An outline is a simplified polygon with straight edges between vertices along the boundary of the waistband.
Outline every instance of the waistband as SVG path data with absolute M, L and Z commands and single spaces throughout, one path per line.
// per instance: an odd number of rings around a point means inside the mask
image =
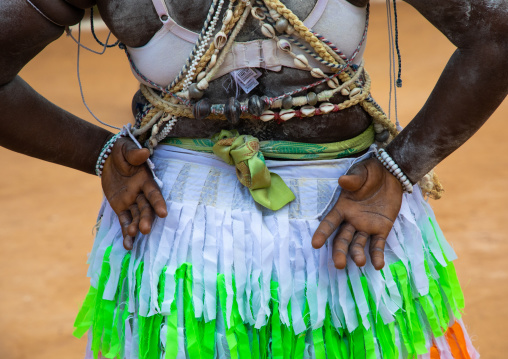
M 259 151 L 265 157 L 275 159 L 302 160 L 320 160 L 341 158 L 353 155 L 361 152 L 367 149 L 374 143 L 375 132 L 372 124 L 361 134 L 351 139 L 331 143 L 317 144 L 288 141 L 259 141 Z M 167 138 L 160 142 L 160 144 L 169 145 L 190 150 L 207 153 L 213 153 L 213 146 L 221 139 L 219 134 L 210 139 L 172 138 Z

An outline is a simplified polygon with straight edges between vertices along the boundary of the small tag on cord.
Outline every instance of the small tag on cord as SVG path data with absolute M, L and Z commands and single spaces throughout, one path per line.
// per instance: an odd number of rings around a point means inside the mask
M 251 68 L 243 68 L 238 70 L 231 72 L 231 75 L 236 82 L 242 89 L 247 94 L 255 88 L 259 83 L 257 80 L 261 75 L 261 73 L 259 70 Z

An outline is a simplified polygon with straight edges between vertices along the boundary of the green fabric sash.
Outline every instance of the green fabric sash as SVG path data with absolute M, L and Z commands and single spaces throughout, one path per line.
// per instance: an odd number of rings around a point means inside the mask
M 242 184 L 248 188 L 254 200 L 263 206 L 272 210 L 276 211 L 295 199 L 294 195 L 281 178 L 277 174 L 270 172 L 266 166 L 263 154 L 259 150 L 259 140 L 252 136 L 247 135 L 241 136 L 236 132 L 231 132 L 223 130 L 218 136 L 212 149 L 214 154 L 230 165 L 234 165 L 236 168 L 237 177 Z
M 318 144 L 287 141 L 259 141 L 259 150 L 266 158 L 296 160 L 315 160 L 336 159 L 346 157 L 360 152 L 368 148 L 374 142 L 375 132 L 372 124 L 361 134 L 351 139 L 343 141 L 331 143 Z M 196 151 L 210 153 L 214 152 L 212 149 L 216 141 L 223 138 L 218 134 L 209 139 L 173 138 L 167 138 L 159 143 Z M 238 135 L 237 131 L 222 131 L 224 132 Z
M 365 131 L 356 137 L 349 140 L 334 143 L 320 144 L 315 144 L 285 141 L 260 141 L 251 135 L 241 135 L 236 131 L 228 131 L 224 130 L 209 139 L 168 138 L 160 143 L 201 152 L 213 153 L 227 163 L 236 167 L 238 180 L 248 188 L 254 200 L 261 205 L 272 210 L 276 211 L 295 199 L 294 195 L 278 175 L 269 171 L 266 165 L 264 157 L 298 160 L 311 160 L 334 159 L 345 157 L 362 151 L 369 147 L 374 141 L 374 130 L 372 125 Z

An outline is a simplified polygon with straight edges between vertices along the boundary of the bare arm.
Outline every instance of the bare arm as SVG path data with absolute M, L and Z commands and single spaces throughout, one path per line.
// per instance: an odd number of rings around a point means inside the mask
M 108 131 L 87 122 L 71 114 L 48 101 L 34 90 L 17 75 L 23 66 L 63 33 L 64 27 L 79 22 L 85 12 L 81 9 L 94 5 L 95 0 L 31 0 L 44 15 L 40 13 L 24 0 L 3 0 L 0 4 L 0 112 L 0 145 L 17 152 L 93 174 L 100 151 L 112 134 Z M 167 215 L 166 206 L 159 189 L 145 163 L 150 151 L 143 149 L 137 149 L 132 142 L 126 139 L 120 139 L 115 145 L 104 167 L 102 181 L 104 192 L 114 211 L 118 214 L 125 240 L 125 247 L 129 249 L 138 230 L 145 234 L 149 232 L 156 215 L 163 216 Z
M 429 0 L 406 0 L 452 41 L 457 47 L 427 102 L 410 124 L 388 145 L 387 150 L 413 183 L 415 183 L 474 134 L 492 114 L 508 93 L 508 69 L 507 65 L 508 49 L 508 3 L 504 0 L 451 0 L 447 1 Z M 333 257 L 336 268 L 345 268 L 348 253 L 357 265 L 364 266 L 366 259 L 364 251 L 370 237 L 370 253 L 373 266 L 378 270 L 384 266 L 384 248 L 387 236 L 400 209 L 402 189 L 397 180 L 375 159 L 359 162 L 347 175 L 340 178 L 339 182 L 343 190 L 333 209 L 321 222 L 313 237 L 313 246 L 319 249 L 340 226 L 333 240 Z
M 11 150 L 90 173 L 94 173 L 95 162 L 103 145 L 111 135 L 110 132 L 80 119 L 48 101 L 34 90 L 17 75 L 23 66 L 63 33 L 64 28 L 51 23 L 42 16 L 24 0 L 5 0 L 0 3 L 0 46 L 0 100 L 0 145 Z M 62 0 L 42 1 L 32 1 L 58 24 L 71 25 L 81 20 L 84 11 Z M 80 1 L 86 6 L 85 1 Z
M 428 0 L 406 0 L 413 6 L 446 36 L 457 47 L 425 105 L 411 122 L 389 146 L 387 150 L 414 184 L 417 181 L 474 134 L 490 116 L 504 99 L 508 93 L 508 2 L 501 0 L 450 0 L 446 1 Z

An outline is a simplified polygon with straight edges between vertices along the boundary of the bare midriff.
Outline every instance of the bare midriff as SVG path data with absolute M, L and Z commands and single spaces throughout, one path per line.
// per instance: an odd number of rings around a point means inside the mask
M 224 120 L 214 120 L 206 118 L 201 120 L 180 117 L 170 133 L 169 137 L 208 138 L 224 129 L 237 130 L 241 134 L 248 134 L 256 137 L 260 140 L 281 140 L 314 143 L 326 143 L 340 141 L 352 138 L 363 132 L 372 122 L 371 118 L 360 106 L 356 105 L 340 111 L 318 116 L 301 118 L 292 118 L 286 122 L 282 122 L 242 119 L 235 126 Z M 253 95 L 275 97 L 317 81 L 306 71 L 290 68 L 283 68 L 280 72 L 275 72 L 261 69 L 262 73 L 257 87 L 248 94 L 237 88 L 229 75 L 225 75 L 211 82 L 204 95 L 212 104 L 224 104 L 229 98 L 234 97 L 241 102 Z M 120 40 L 130 46 L 141 46 L 147 43 L 160 26 L 160 22 L 150 0 L 139 0 L 134 7 L 136 14 L 131 22 L 139 21 L 138 32 L 132 33 L 130 26 L 126 26 L 122 20 L 130 11 L 124 11 L 124 16 L 119 16 L 118 7 L 114 6 L 115 1 L 105 1 L 102 6 L 99 0 L 98 5 L 104 19 L 110 28 Z M 193 31 L 199 32 L 212 0 L 191 0 L 189 1 L 168 3 L 170 14 L 179 24 Z M 262 38 L 258 23 L 248 19 L 237 39 L 239 41 L 248 41 Z M 313 8 L 316 0 L 310 0 L 304 3 L 296 0 L 283 1 L 299 18 L 305 18 Z M 294 95 L 294 96 L 305 96 L 308 90 L 316 93 L 329 89 L 326 83 Z M 347 99 L 338 93 L 328 101 L 337 105 Z M 128 7 L 135 4 L 130 0 L 123 2 L 121 7 Z M 135 96 L 134 103 L 142 102 L 142 96 Z

